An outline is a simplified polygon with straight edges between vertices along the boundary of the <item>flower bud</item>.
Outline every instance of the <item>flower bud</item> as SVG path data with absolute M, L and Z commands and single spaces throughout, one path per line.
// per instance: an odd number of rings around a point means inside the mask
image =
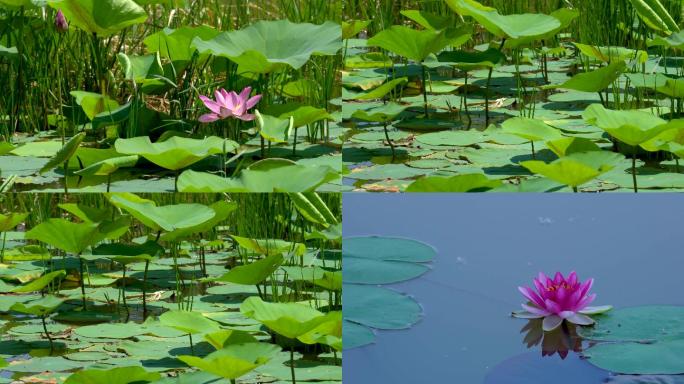
M 69 26 L 65 17 L 61 10 L 58 10 L 57 14 L 55 18 L 55 26 L 58 32 L 64 32 L 68 31 Z

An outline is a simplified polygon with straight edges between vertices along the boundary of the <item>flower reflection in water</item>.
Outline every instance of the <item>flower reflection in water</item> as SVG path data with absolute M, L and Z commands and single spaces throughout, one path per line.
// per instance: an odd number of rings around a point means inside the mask
M 541 345 L 542 353 L 543 356 L 552 356 L 557 353 L 561 359 L 565 359 L 570 352 L 582 352 L 582 340 L 576 332 L 577 326 L 569 322 L 565 322 L 560 326 L 551 331 L 544 331 L 542 323 L 543 319 L 530 319 L 527 323 L 521 330 L 521 334 L 524 334 L 523 342 L 529 349 Z

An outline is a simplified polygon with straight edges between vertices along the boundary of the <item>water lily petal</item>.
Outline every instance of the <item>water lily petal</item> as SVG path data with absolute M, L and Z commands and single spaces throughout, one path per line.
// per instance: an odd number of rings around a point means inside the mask
M 219 114 L 220 114 L 220 117 L 224 119 L 227 118 L 234 116 L 233 111 L 224 107 L 221 107 Z
M 565 319 L 577 325 L 590 325 L 594 324 L 594 320 L 584 314 L 576 313 L 574 315 L 567 318 Z
M 586 296 L 588 292 L 589 292 L 593 285 L 594 279 L 592 278 L 583 283 L 581 287 L 580 286 L 581 296 L 582 297 Z
M 551 315 L 544 318 L 542 325 L 543 329 L 545 332 L 549 332 L 554 330 L 560 326 L 562 324 L 563 320 L 560 316 L 555 315 Z
M 589 306 L 579 311 L 578 312 L 582 314 L 589 315 L 595 315 L 605 313 L 613 309 L 613 306 L 609 305 L 604 305 L 606 306 Z
M 221 106 L 213 100 L 206 96 L 200 95 L 199 97 L 207 108 L 213 112 L 218 114 L 219 112 L 220 114 L 220 108 Z
M 551 315 L 552 313 L 542 308 L 538 308 L 530 305 L 525 304 L 521 304 L 522 308 L 528 312 L 538 315 L 541 317 L 543 317 Z
M 577 309 L 578 313 L 581 310 L 585 308 L 595 300 L 596 296 L 596 294 L 590 294 L 582 299 L 577 305 L 576 311 Z
M 567 281 L 568 285 L 573 288 L 575 288 L 574 286 L 577 284 L 578 280 L 577 273 L 574 271 L 572 271 L 569 275 Z
M 531 289 L 527 287 L 518 287 L 518 289 L 526 298 L 540 307 L 544 307 L 544 300 L 535 292 Z
M 554 301 L 548 298 L 545 302 L 545 308 L 552 313 L 557 313 L 555 314 L 562 312 L 562 308 Z
M 564 282 L 565 280 L 565 279 L 561 272 L 556 272 L 554 279 L 554 283 L 556 284 L 560 284 Z
M 565 319 L 570 317 L 574 315 L 575 315 L 576 312 L 572 311 L 563 311 L 558 314 L 561 318 Z
M 210 123 L 219 120 L 220 118 L 217 114 L 213 113 L 208 113 L 210 114 L 205 114 L 199 117 L 199 121 L 203 123 Z
M 516 318 L 527 319 L 536 319 L 544 317 L 544 316 L 525 311 L 513 311 L 512 316 Z

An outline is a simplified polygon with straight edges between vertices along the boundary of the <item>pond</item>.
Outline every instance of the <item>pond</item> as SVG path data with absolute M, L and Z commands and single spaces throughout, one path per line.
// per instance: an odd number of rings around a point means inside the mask
M 650 305 L 684 305 L 684 282 L 681 278 L 681 260 L 678 252 L 679 224 L 676 214 L 668 215 L 682 200 L 676 196 L 641 196 L 638 202 L 626 195 L 572 199 L 548 195 L 522 196 L 490 196 L 486 199 L 463 195 L 345 195 L 345 237 L 376 235 L 403 237 L 419 240 L 436 248 L 437 254 L 429 272 L 411 281 L 386 286 L 412 296 L 423 308 L 423 318 L 409 330 L 377 331 L 374 344 L 345 351 L 344 379 L 352 383 L 394 382 L 399 383 L 444 382 L 497 384 L 546 382 L 596 384 L 606 382 L 645 383 L 681 383 L 682 376 L 654 378 L 626 376 L 613 377 L 582 359 L 572 344 L 565 360 L 557 353 L 544 357 L 534 330 L 524 329 L 529 321 L 510 317 L 525 300 L 517 290 L 517 286 L 532 286 L 532 280 L 541 271 L 548 273 L 577 271 L 580 279 L 595 278 L 593 292 L 597 294 L 595 305 L 612 305 L 618 310 L 628 307 Z M 552 352 L 561 350 L 551 337 L 542 344 Z M 524 338 L 532 342 L 529 349 Z

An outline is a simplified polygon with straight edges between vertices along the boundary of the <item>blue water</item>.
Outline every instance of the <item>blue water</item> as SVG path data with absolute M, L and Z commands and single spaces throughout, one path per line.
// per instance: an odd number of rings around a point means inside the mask
M 581 278 L 595 277 L 593 292 L 598 294 L 596 305 L 612 304 L 617 307 L 654 304 L 684 305 L 684 291 L 681 219 L 684 215 L 684 196 L 672 195 L 504 195 L 408 194 L 344 194 L 344 236 L 387 235 L 412 238 L 431 244 L 439 252 L 432 271 L 415 280 L 389 286 L 412 296 L 424 307 L 424 319 L 408 331 L 378 331 L 375 344 L 344 352 L 344 382 L 355 384 L 378 383 L 423 383 L 504 384 L 519 383 L 510 372 L 533 370 L 535 379 L 526 383 L 563 383 L 600 384 L 607 378 L 607 373 L 595 369 L 572 352 L 562 361 L 558 355 L 543 357 L 539 346 L 528 349 L 520 332 L 527 322 L 508 316 L 524 301 L 516 286 L 529 284 L 538 272 L 577 271 Z

